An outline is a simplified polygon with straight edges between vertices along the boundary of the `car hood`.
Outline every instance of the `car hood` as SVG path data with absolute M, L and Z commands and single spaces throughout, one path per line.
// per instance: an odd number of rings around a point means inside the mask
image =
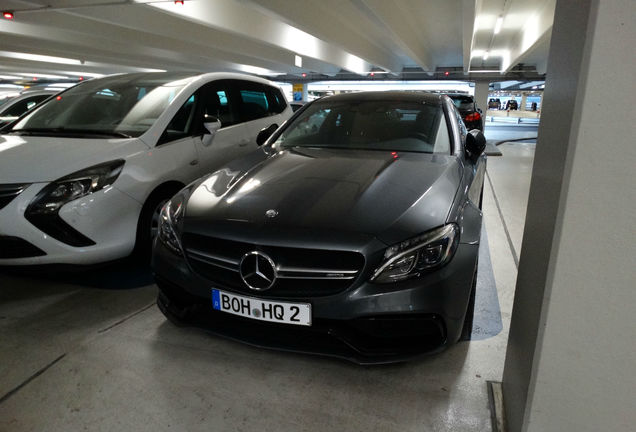
M 31 183 L 52 181 L 82 169 L 104 162 L 125 157 L 137 151 L 147 150 L 149 148 L 136 138 L 101 138 L 97 139 L 38 136 L 0 135 L 0 183 Z
M 380 151 L 321 149 L 286 149 L 269 156 L 262 152 L 260 157 L 253 155 L 241 162 L 251 167 L 228 167 L 211 175 L 192 191 L 187 207 L 184 230 L 212 235 L 217 231 L 222 235 L 244 236 L 254 239 L 267 235 L 330 237 L 353 236 L 373 236 L 389 245 L 445 223 L 461 179 L 461 169 L 455 157 L 442 155 Z

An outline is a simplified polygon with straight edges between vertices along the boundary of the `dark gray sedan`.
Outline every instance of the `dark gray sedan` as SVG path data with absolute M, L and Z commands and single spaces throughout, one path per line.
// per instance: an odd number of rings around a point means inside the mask
M 163 313 L 174 323 L 203 327 L 224 336 L 259 346 L 340 357 L 360 363 L 392 362 L 439 350 L 460 339 L 474 286 L 482 220 L 481 199 L 485 169 L 484 138 L 480 131 L 467 132 L 457 109 L 447 96 L 422 93 L 372 92 L 327 97 L 306 105 L 278 130 L 263 130 L 259 136 L 261 148 L 186 187 L 163 207 L 153 257 L 153 268 L 159 289 L 158 304 Z

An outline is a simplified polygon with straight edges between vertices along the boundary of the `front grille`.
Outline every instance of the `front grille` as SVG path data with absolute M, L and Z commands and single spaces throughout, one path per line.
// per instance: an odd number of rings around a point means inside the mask
M 255 294 L 243 281 L 239 273 L 239 264 L 244 255 L 253 251 L 258 251 L 266 254 L 275 262 L 277 273 L 277 279 L 273 286 L 265 291 L 258 291 L 260 297 L 310 297 L 331 295 L 344 291 L 354 283 L 364 265 L 364 256 L 358 252 L 322 249 L 311 249 L 261 245 L 227 240 L 192 234 L 184 234 L 183 243 L 188 262 L 194 271 L 217 286 L 229 288 L 233 290 L 250 294 Z
M 16 197 L 30 185 L 28 184 L 0 184 L 0 210 L 6 206 Z
M 46 253 L 27 241 L 21 238 L 9 236 L 0 236 L 0 259 L 23 258 L 41 256 L 46 255 Z

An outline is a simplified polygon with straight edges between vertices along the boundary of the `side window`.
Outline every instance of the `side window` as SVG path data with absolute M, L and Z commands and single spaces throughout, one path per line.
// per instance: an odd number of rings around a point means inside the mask
M 47 98 L 51 95 L 40 95 L 38 96 L 33 96 L 29 98 L 23 100 L 10 107 L 6 112 L 1 115 L 8 116 L 19 116 L 23 114 L 34 107 L 38 103 Z
M 269 116 L 270 104 L 267 97 L 265 86 L 255 83 L 244 81 L 237 81 L 237 93 L 239 97 L 238 113 L 240 122 L 247 122 Z
M 227 81 L 217 81 L 206 85 L 203 89 L 203 93 L 204 97 L 202 111 L 202 116 L 213 116 L 220 120 L 223 128 L 237 123 L 233 107 L 235 105 L 231 91 L 231 84 Z
M 274 115 L 278 114 L 282 112 L 286 109 L 287 105 L 286 99 L 279 89 L 272 87 L 267 87 L 266 92 L 269 105 L 269 110 L 270 115 Z
M 196 104 L 198 97 L 197 93 L 195 93 L 186 101 L 173 117 L 160 138 L 158 144 L 162 144 L 186 137 L 191 135 Z

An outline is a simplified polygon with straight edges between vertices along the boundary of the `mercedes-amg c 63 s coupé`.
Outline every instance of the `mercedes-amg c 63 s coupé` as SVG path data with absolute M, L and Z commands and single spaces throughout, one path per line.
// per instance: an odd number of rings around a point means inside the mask
M 482 215 L 480 208 L 485 168 L 485 138 L 480 131 L 467 132 L 459 112 L 448 96 L 423 93 L 371 92 L 326 97 L 304 106 L 279 128 L 266 128 L 258 135 L 261 148 L 186 186 L 163 207 L 153 254 L 153 269 L 159 289 L 158 304 L 163 313 L 174 323 L 203 327 L 216 334 L 258 346 L 340 357 L 360 363 L 382 363 L 404 360 L 420 354 L 438 351 L 460 339 L 475 282 Z

